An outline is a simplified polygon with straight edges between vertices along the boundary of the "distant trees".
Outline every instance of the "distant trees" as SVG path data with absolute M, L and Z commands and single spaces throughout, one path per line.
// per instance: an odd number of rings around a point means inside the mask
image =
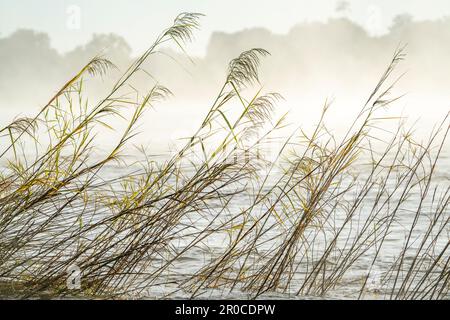
M 261 47 L 270 51 L 271 55 L 262 66 L 261 75 L 265 85 L 274 87 L 283 92 L 287 90 L 308 92 L 322 97 L 330 92 L 325 85 L 332 87 L 334 92 L 339 92 L 342 86 L 354 85 L 354 80 L 359 79 L 357 86 L 365 82 L 364 78 L 383 68 L 389 55 L 400 44 L 408 44 L 408 66 L 414 66 L 406 81 L 422 90 L 427 87 L 427 80 L 435 92 L 448 87 L 449 81 L 445 72 L 450 66 L 447 58 L 450 51 L 450 18 L 433 21 L 414 21 L 410 15 L 405 14 L 395 17 L 387 35 L 370 36 L 364 28 L 343 17 L 331 19 L 327 22 L 300 23 L 285 34 L 275 34 L 265 28 L 253 28 L 230 34 L 218 32 L 212 34 L 205 57 L 193 57 L 190 61 L 180 52 L 163 49 L 152 57 L 144 67 L 153 76 L 185 98 L 190 95 L 197 100 L 201 92 L 208 92 L 222 81 L 226 71 L 226 62 L 240 52 L 253 47 Z M 55 89 L 95 55 L 104 54 L 120 68 L 129 64 L 134 55 L 125 38 L 114 34 L 94 34 L 90 41 L 65 53 L 60 53 L 53 48 L 47 34 L 29 30 L 19 30 L 8 36 L 0 39 L 0 105 L 38 107 L 53 93 Z M 149 75 L 141 74 L 134 80 L 146 86 Z M 336 8 L 339 13 L 350 9 L 343 0 Z M 21 94 L 24 89 L 34 94 Z M 182 68 L 188 72 L 178 72 Z

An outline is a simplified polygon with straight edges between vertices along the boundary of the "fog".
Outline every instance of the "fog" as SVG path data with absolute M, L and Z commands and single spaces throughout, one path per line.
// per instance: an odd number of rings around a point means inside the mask
M 151 57 L 145 68 L 151 76 L 136 79 L 136 86 L 143 90 L 148 89 L 155 80 L 173 90 L 174 97 L 150 112 L 151 122 L 143 127 L 158 141 L 168 136 L 188 134 L 191 129 L 201 121 L 200 117 L 209 106 L 208 102 L 216 95 L 226 74 L 228 61 L 242 51 L 255 47 L 267 49 L 272 55 L 262 61 L 260 81 L 264 92 L 279 92 L 286 98 L 280 105 L 280 112 L 291 111 L 289 121 L 295 125 L 309 125 L 316 121 L 325 99 L 334 101 L 329 121 L 337 130 L 343 128 L 364 102 L 387 66 L 397 48 L 406 45 L 407 58 L 399 65 L 396 75 L 405 73 L 393 90 L 392 97 L 404 95 L 386 114 L 408 116 L 413 121 L 419 119 L 418 129 L 428 129 L 449 111 L 450 93 L 450 18 L 431 21 L 416 21 L 407 15 L 397 16 L 387 34 L 377 37 L 369 35 L 365 29 L 345 18 L 330 19 L 326 22 L 301 23 L 294 27 L 286 34 L 276 34 L 264 28 L 247 29 L 234 33 L 214 32 L 211 37 L 204 57 L 189 57 L 174 48 L 167 48 L 157 55 Z M 87 43 L 63 54 L 52 48 L 51 40 L 47 34 L 28 30 L 19 30 L 9 36 L 0 39 L 0 107 L 3 124 L 18 114 L 31 114 L 41 106 L 92 57 L 100 54 L 106 56 L 123 71 L 133 59 L 132 51 L 125 39 L 113 34 L 97 34 Z M 101 80 L 89 80 L 88 85 L 93 102 L 121 72 L 113 70 Z M 152 40 L 142 36 L 142 41 L 151 44 Z

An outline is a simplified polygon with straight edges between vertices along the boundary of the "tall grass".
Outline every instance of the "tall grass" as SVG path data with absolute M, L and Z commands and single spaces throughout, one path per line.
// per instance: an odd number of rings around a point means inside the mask
M 0 286 L 2 294 L 22 298 L 38 296 L 57 297 L 170 297 L 178 294 L 194 298 L 214 291 L 225 297 L 241 291 L 253 298 L 272 293 L 306 296 L 346 296 L 354 298 L 423 299 L 449 299 L 449 186 L 436 183 L 434 177 L 449 129 L 448 115 L 431 133 L 428 141 L 419 144 L 402 124 L 382 142 L 383 148 L 375 148 L 379 129 L 388 118 L 380 118 L 379 111 L 395 101 L 389 94 L 393 87 L 392 72 L 404 56 L 403 49 L 398 50 L 344 137 L 339 139 L 327 130 L 326 121 L 329 104 L 325 104 L 322 115 L 312 134 L 299 129 L 285 139 L 275 162 L 266 161 L 261 151 L 286 124 L 286 115 L 274 120 L 274 108 L 281 95 L 258 91 L 247 99 L 243 93 L 259 84 L 258 73 L 260 59 L 270 53 L 259 48 L 247 50 L 230 62 L 227 76 L 197 130 L 176 153 L 161 161 L 142 150 L 140 160 L 131 161 L 123 155 L 138 132 L 140 120 L 149 107 L 170 96 L 170 90 L 156 82 L 143 96 L 132 87 L 133 78 L 144 71 L 142 67 L 162 45 L 172 44 L 183 48 L 198 27 L 199 14 L 184 13 L 126 70 L 104 98 L 93 104 L 84 95 L 85 77 L 104 76 L 114 64 L 102 57 L 95 57 L 58 91 L 35 117 L 18 119 L 0 130 L 2 137 L 0 188 Z M 111 122 L 115 117 L 128 122 L 112 150 L 101 152 L 96 143 L 99 131 L 113 129 Z M 67 285 L 68 272 L 74 265 L 82 271 L 81 287 L 75 290 Z M 194 256 L 197 270 L 186 270 L 186 262 Z M 228 106 L 240 108 L 237 116 L 230 115 Z M 392 248 L 391 243 L 399 244 L 403 247 Z M 377 284 L 372 284 L 375 271 Z

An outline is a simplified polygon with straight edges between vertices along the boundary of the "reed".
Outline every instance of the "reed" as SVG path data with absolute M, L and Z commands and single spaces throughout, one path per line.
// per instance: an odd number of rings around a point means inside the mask
M 34 117 L 18 119 L 0 130 L 5 148 L 0 154 L 0 294 L 25 299 L 33 296 L 107 298 L 151 297 L 164 298 L 179 294 L 193 298 L 217 291 L 224 299 L 234 292 L 243 292 L 253 298 L 277 292 L 290 295 L 327 297 L 336 294 L 362 299 L 377 296 L 389 299 L 449 299 L 449 187 L 436 184 L 434 177 L 449 129 L 448 115 L 431 133 L 428 141 L 419 143 L 401 122 L 379 149 L 372 146 L 378 141 L 377 132 L 384 122 L 392 119 L 380 117 L 379 112 L 398 99 L 389 96 L 397 79 L 391 79 L 396 66 L 405 56 L 403 48 L 398 50 L 343 139 L 336 138 L 326 126 L 327 103 L 314 131 L 308 134 L 300 128 L 285 139 L 276 161 L 268 162 L 260 152 L 286 124 L 287 115 L 274 120 L 274 110 L 281 95 L 258 90 L 247 99 L 248 92 L 259 85 L 258 70 L 261 58 L 270 53 L 257 47 L 244 52 L 230 62 L 227 76 L 197 130 L 176 153 L 161 161 L 144 150 L 131 162 L 124 154 L 137 134 L 140 120 L 150 107 L 171 96 L 171 91 L 153 79 L 151 89 L 143 95 L 133 89 L 132 81 L 162 45 L 171 44 L 182 48 L 199 26 L 200 14 L 182 13 L 122 75 L 105 96 L 94 104 L 84 95 L 87 77 L 106 76 L 114 64 L 103 57 L 95 57 L 61 88 Z M 105 152 L 97 146 L 97 134 L 103 130 L 112 130 L 113 119 L 128 121 L 114 147 Z M 81 288 L 67 286 L 68 271 L 74 267 L 82 271 Z M 184 271 L 186 259 L 204 254 L 204 261 L 192 272 Z M 403 247 L 392 251 L 388 243 L 404 238 Z M 240 110 L 236 117 L 228 113 L 229 108 Z M 377 285 L 371 281 L 377 269 Z

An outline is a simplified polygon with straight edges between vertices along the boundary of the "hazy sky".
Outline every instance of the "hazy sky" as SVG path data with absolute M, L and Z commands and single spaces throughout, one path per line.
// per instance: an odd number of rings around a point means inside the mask
M 335 0 L 236 0 L 219 1 L 205 0 L 60 0 L 42 0 L 38 1 L 26 0 L 0 0 L 0 37 L 6 36 L 19 28 L 27 28 L 47 32 L 50 36 L 54 47 L 61 51 L 67 51 L 80 44 L 87 42 L 93 33 L 102 33 L 113 32 L 124 36 L 134 51 L 141 51 L 162 28 L 170 24 L 171 19 L 182 11 L 200 12 L 207 15 L 202 22 L 203 30 L 197 35 L 197 40 L 190 49 L 190 53 L 203 54 L 210 35 L 214 31 L 225 31 L 230 32 L 257 26 L 266 28 L 276 33 L 284 33 L 297 23 L 305 21 L 324 21 L 333 16 L 344 15 L 364 26 L 373 34 L 385 32 L 395 16 L 401 13 L 409 13 L 417 20 L 434 19 L 450 15 L 450 2 L 446 0 L 348 0 L 349 7 L 337 14 L 336 9 L 341 1 Z

